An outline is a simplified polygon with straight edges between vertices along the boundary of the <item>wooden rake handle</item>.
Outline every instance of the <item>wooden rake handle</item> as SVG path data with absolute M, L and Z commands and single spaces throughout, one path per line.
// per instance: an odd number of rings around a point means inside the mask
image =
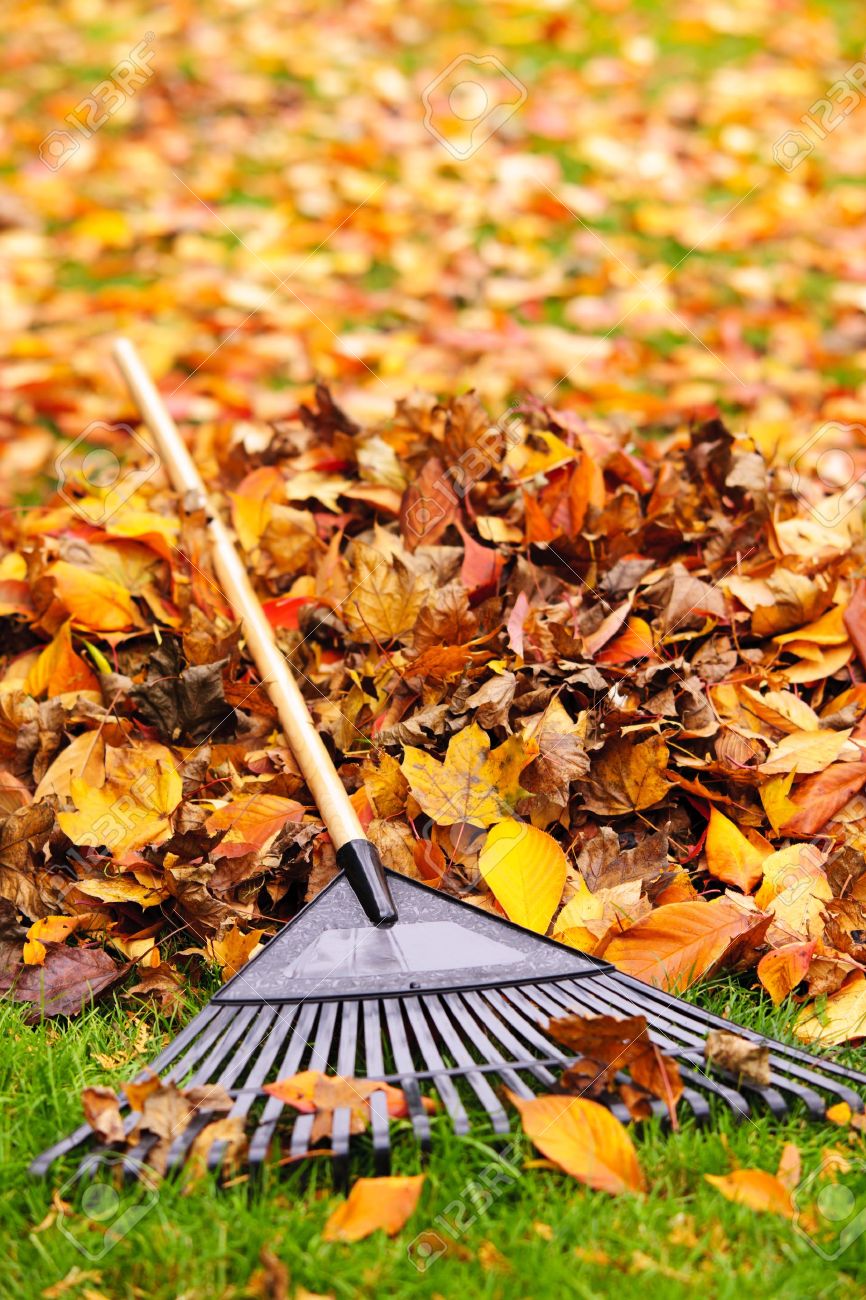
M 336 849 L 338 864 L 344 871 L 371 922 L 388 927 L 398 919 L 379 854 L 367 838 L 285 658 L 277 646 L 272 631 L 230 533 L 208 495 L 200 475 L 162 399 L 131 341 L 121 338 L 114 342 L 113 352 L 128 389 L 152 435 L 173 487 L 195 508 L 205 510 L 213 551 L 213 564 L 220 586 L 240 621 L 247 645 L 280 719 L 280 723 Z

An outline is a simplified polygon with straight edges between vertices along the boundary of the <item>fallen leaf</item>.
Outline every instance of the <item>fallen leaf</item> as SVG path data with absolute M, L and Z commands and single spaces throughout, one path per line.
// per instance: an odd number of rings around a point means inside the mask
M 661 737 L 654 736 L 638 745 L 626 738 L 619 738 L 607 744 L 599 758 L 593 762 L 590 781 L 583 800 L 593 812 L 610 815 L 620 815 L 648 808 L 660 801 L 671 788 L 671 782 L 664 777 L 669 755 L 668 747 Z
M 713 876 L 748 893 L 760 882 L 763 874 L 763 862 L 773 851 L 772 846 L 765 840 L 762 846 L 751 842 L 730 819 L 713 806 L 710 811 L 705 847 L 708 869 Z
M 543 1155 L 564 1171 L 592 1188 L 614 1194 L 644 1191 L 645 1183 L 632 1142 L 625 1128 L 607 1108 L 593 1101 L 576 1097 L 547 1095 L 526 1100 L 507 1090 L 507 1096 L 519 1112 L 523 1129 Z
M 704 1056 L 707 1063 L 729 1072 L 747 1083 L 766 1088 L 771 1085 L 771 1076 L 769 1048 L 764 1044 L 757 1044 L 732 1031 L 709 1029 L 704 1046 Z
M 757 1211 L 773 1213 L 788 1219 L 794 1218 L 795 1209 L 789 1189 L 774 1175 L 759 1169 L 737 1169 L 726 1175 L 705 1174 L 704 1178 L 729 1200 Z
M 567 861 L 561 848 L 550 835 L 530 825 L 507 819 L 491 826 L 478 860 L 478 867 L 484 879 L 510 920 L 543 935 L 561 899 L 567 872 Z
M 770 995 L 774 1004 L 779 1005 L 805 978 L 816 949 L 816 941 L 788 944 L 767 953 L 758 961 L 757 974 L 760 982 Z
M 416 1209 L 425 1179 L 424 1174 L 415 1176 L 395 1176 L 375 1178 L 360 1178 L 354 1184 L 347 1199 L 330 1214 L 322 1233 L 323 1240 L 329 1242 L 355 1242 L 363 1239 L 380 1229 L 390 1236 L 395 1236 L 404 1226 Z
M 812 1045 L 831 1046 L 866 1037 L 866 976 L 856 971 L 853 976 L 836 992 L 823 999 L 809 1004 L 800 1011 L 794 1026 L 794 1035 L 802 1042 Z
M 461 822 L 480 827 L 487 827 L 511 815 L 516 805 L 526 793 L 518 783 L 522 770 L 539 753 L 534 742 L 526 744 L 514 735 L 491 751 L 489 736 L 474 722 L 454 736 L 449 743 L 444 763 L 416 747 L 406 746 L 401 768 L 413 795 L 426 813 L 439 825 L 446 826 Z
M 723 964 L 726 954 L 736 940 L 752 935 L 756 937 L 767 928 L 768 918 L 749 913 L 722 897 L 711 902 L 690 902 L 669 904 L 658 908 L 612 941 L 605 950 L 605 957 L 624 972 L 662 989 L 681 992 L 699 979 L 714 972 Z

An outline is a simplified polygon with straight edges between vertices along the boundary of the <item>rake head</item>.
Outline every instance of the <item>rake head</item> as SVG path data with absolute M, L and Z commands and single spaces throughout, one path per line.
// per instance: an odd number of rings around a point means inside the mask
M 522 1098 L 551 1089 L 574 1058 L 545 1031 L 549 1020 L 566 1015 L 645 1016 L 651 1041 L 679 1063 L 684 1087 L 681 1105 L 699 1122 L 709 1119 L 713 1099 L 739 1119 L 762 1107 L 781 1118 L 798 1102 L 810 1118 L 823 1119 L 828 1105 L 841 1100 L 862 1111 L 866 1075 L 761 1036 L 624 976 L 609 966 L 391 872 L 387 873 L 401 920 L 389 930 L 370 926 L 345 878 L 340 876 L 269 943 L 261 955 L 229 982 L 152 1064 L 165 1081 L 187 1086 L 220 1085 L 233 1099 L 229 1118 L 248 1124 L 247 1162 L 253 1174 L 261 1171 L 279 1130 L 287 1157 L 298 1160 L 311 1153 L 315 1115 L 302 1114 L 284 1126 L 285 1102 L 263 1092 L 265 1085 L 306 1070 L 382 1081 L 402 1089 L 413 1133 L 425 1152 L 433 1134 L 423 1095 L 435 1097 L 458 1136 L 480 1119 L 498 1134 L 508 1133 L 509 1121 L 496 1090 L 502 1084 Z M 711 1029 L 733 1030 L 770 1050 L 770 1082 L 765 1087 L 746 1083 L 704 1063 L 704 1040 Z M 376 1173 L 388 1172 L 392 1133 L 385 1091 L 373 1091 L 368 1103 Z M 347 1178 L 352 1125 L 350 1106 L 333 1111 L 330 1148 L 337 1181 Z M 55 1160 L 94 1140 L 93 1130 L 86 1124 L 34 1160 L 30 1172 L 42 1176 Z M 200 1114 L 171 1141 L 167 1170 L 179 1170 L 212 1114 Z M 158 1137 L 146 1134 L 119 1158 L 130 1176 L 145 1166 Z M 118 1163 L 117 1148 L 102 1143 L 89 1151 L 78 1172 L 89 1177 L 98 1162 Z M 209 1169 L 219 1172 L 227 1157 L 227 1141 L 217 1140 L 206 1155 Z M 126 1134 L 134 1133 L 142 1116 L 130 1111 L 124 1119 Z M 609 1105 L 625 1121 L 629 1112 L 612 1096 Z M 653 1109 L 667 1113 L 661 1100 Z

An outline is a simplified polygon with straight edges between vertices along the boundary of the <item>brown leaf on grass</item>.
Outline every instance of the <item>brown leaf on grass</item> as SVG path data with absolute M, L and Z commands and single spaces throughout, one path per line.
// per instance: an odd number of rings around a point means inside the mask
M 735 1075 L 737 1079 L 761 1087 L 769 1087 L 771 1083 L 770 1054 L 769 1047 L 764 1044 L 757 1044 L 734 1032 L 710 1028 L 704 1044 L 704 1056 L 707 1063 Z
M 630 738 L 619 738 L 608 742 L 601 754 L 592 764 L 591 775 L 584 794 L 584 802 L 593 812 L 609 815 L 622 815 L 651 807 L 663 799 L 672 786 L 664 775 L 669 755 L 668 747 L 662 737 L 654 736 L 636 745 Z
M 577 1097 L 550 1095 L 526 1099 L 507 1090 L 507 1096 L 519 1113 L 523 1129 L 543 1155 L 564 1171 L 592 1188 L 614 1194 L 644 1191 L 645 1183 L 632 1142 L 625 1128 L 607 1108 L 593 1101 Z
M 726 956 L 736 941 L 747 937 L 757 940 L 766 930 L 770 918 L 741 909 L 727 899 L 722 898 L 709 902 L 684 902 L 661 906 L 612 941 L 605 951 L 605 957 L 626 973 L 667 991 L 682 991 L 699 979 L 712 973 L 724 964 Z
M 104 1143 L 122 1143 L 125 1139 L 125 1133 L 117 1096 L 111 1088 L 99 1086 L 84 1088 L 81 1095 L 86 1120 Z
M 0 993 L 15 1001 L 29 1003 L 33 1007 L 26 1018 L 30 1024 L 44 1017 L 77 1015 L 124 976 L 131 967 L 116 963 L 104 949 L 93 947 L 71 947 L 64 944 L 46 945 L 45 961 L 40 965 L 21 965 L 14 969 L 0 971 Z
M 381 1228 L 388 1236 L 395 1236 L 403 1227 L 415 1211 L 426 1176 L 422 1174 L 414 1176 L 397 1176 L 358 1179 L 353 1186 L 347 1199 L 330 1214 L 322 1233 L 323 1240 L 330 1242 L 353 1242 L 362 1240 Z
M 676 1127 L 676 1105 L 682 1095 L 683 1087 L 679 1067 L 674 1059 L 666 1055 L 650 1038 L 645 1017 L 633 1016 L 620 1019 L 613 1016 L 586 1017 L 571 1015 L 552 1019 L 548 1025 L 548 1032 L 557 1040 L 579 1055 L 580 1074 L 586 1077 L 585 1063 L 598 1068 L 594 1077 L 604 1089 L 610 1088 L 619 1070 L 628 1069 L 634 1083 L 653 1096 L 664 1101 L 672 1121 Z M 571 1068 L 565 1073 L 570 1076 Z

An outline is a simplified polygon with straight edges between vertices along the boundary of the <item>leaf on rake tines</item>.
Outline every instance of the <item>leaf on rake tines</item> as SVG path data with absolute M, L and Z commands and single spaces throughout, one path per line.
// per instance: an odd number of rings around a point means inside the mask
M 704 1045 L 704 1055 L 708 1064 L 729 1072 L 743 1081 L 761 1087 L 769 1087 L 771 1083 L 770 1052 L 767 1045 L 755 1043 L 735 1033 L 724 1030 L 710 1029 Z
M 315 1115 L 311 1142 L 330 1136 L 334 1110 L 347 1109 L 351 1112 L 350 1131 L 354 1134 L 365 1132 L 369 1119 L 369 1099 L 374 1092 L 385 1093 L 388 1113 L 392 1118 L 406 1118 L 409 1113 L 405 1096 L 402 1090 L 376 1080 L 328 1075 L 318 1071 L 307 1070 L 265 1086 L 264 1091 L 303 1113 Z M 423 1098 L 423 1104 L 428 1113 L 438 1109 L 433 1099 Z
M 94 1086 L 83 1089 L 81 1096 L 86 1121 L 104 1143 L 122 1143 L 126 1139 L 117 1095 L 110 1087 Z
M 129 964 L 120 965 L 102 948 L 75 948 L 60 944 L 47 944 L 44 962 L 38 965 L 21 965 L 0 971 L 0 994 L 8 995 L 13 1001 L 33 1003 L 33 1010 L 27 1014 L 27 1023 L 33 1023 L 44 1017 L 76 1015 L 126 974 L 129 969 Z
M 632 1142 L 624 1126 L 606 1107 L 585 1098 L 549 1095 L 526 1099 L 508 1091 L 506 1095 L 519 1112 L 523 1129 L 543 1155 L 564 1171 L 590 1187 L 613 1194 L 644 1191 L 645 1183 Z
M 133 1109 L 140 1109 L 140 1119 L 127 1138 L 129 1146 L 137 1144 L 142 1133 L 148 1133 L 159 1139 L 148 1155 L 148 1164 L 161 1174 L 165 1172 L 165 1162 L 174 1139 L 185 1132 L 193 1118 L 204 1116 L 210 1121 L 219 1119 L 232 1109 L 232 1097 L 219 1085 L 207 1085 L 181 1089 L 173 1083 L 163 1083 L 157 1076 L 146 1078 L 143 1085 L 125 1085 L 124 1089 Z M 202 1145 L 209 1149 L 209 1142 Z M 241 1139 L 235 1134 L 235 1142 Z
M 390 1237 L 397 1234 L 415 1211 L 425 1179 L 425 1174 L 413 1176 L 397 1176 L 358 1179 L 352 1188 L 348 1198 L 331 1213 L 322 1232 L 323 1240 L 330 1242 L 354 1242 L 364 1239 L 380 1228 Z
M 619 1019 L 613 1016 L 586 1017 L 571 1015 L 552 1019 L 547 1032 L 578 1055 L 578 1060 L 564 1072 L 560 1084 L 565 1088 L 577 1084 L 583 1092 L 589 1079 L 602 1091 L 617 1086 L 635 1119 L 646 1113 L 637 1088 L 665 1102 L 672 1122 L 676 1128 L 676 1106 L 684 1090 L 677 1061 L 662 1052 L 649 1036 L 646 1019 L 641 1015 Z M 628 1069 L 636 1089 L 616 1084 L 617 1072 Z

